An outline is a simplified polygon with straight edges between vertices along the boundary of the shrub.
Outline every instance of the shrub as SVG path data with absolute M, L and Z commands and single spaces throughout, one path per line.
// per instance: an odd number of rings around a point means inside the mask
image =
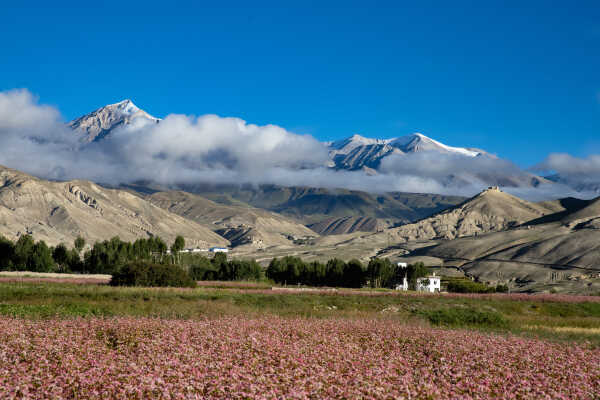
M 175 287 L 196 287 L 196 283 L 187 272 L 178 266 L 174 265 L 160 264 L 154 264 L 143 262 L 135 262 L 124 265 L 113 275 L 109 285 L 116 286 L 135 286 L 158 287 L 164 287 L 168 286 Z
M 490 287 L 484 284 L 471 281 L 467 280 L 457 280 L 448 282 L 447 287 L 448 292 L 461 293 L 494 293 L 496 289 L 494 287 Z
M 201 256 L 195 256 L 193 261 L 189 268 L 189 273 L 192 279 L 196 281 L 209 280 L 218 280 L 218 269 L 214 267 L 209 259 L 205 257 Z
M 492 311 L 481 311 L 469 308 L 466 309 L 458 308 L 428 311 L 423 312 L 430 322 L 435 325 L 444 325 L 456 327 L 465 326 L 498 327 L 502 327 L 506 326 L 507 322 L 505 318 L 500 313 Z
M 508 293 L 509 289 L 508 285 L 504 284 L 500 284 L 496 286 L 495 291 L 498 293 Z

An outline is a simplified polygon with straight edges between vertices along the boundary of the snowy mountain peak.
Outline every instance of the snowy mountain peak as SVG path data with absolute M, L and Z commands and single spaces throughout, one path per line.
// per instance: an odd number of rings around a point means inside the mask
M 450 154 L 457 154 L 469 157 L 475 157 L 481 154 L 481 152 L 459 147 L 451 147 L 428 137 L 420 133 L 416 133 L 390 140 L 390 144 L 406 153 L 411 153 L 425 151 L 433 151 Z
M 377 169 L 382 159 L 387 156 L 393 154 L 405 154 L 429 151 L 447 154 L 454 154 L 466 157 L 475 157 L 485 153 L 481 151 L 476 151 L 471 149 L 448 146 L 424 135 L 420 133 L 415 133 L 410 135 L 389 139 L 376 139 L 366 138 L 356 134 L 348 138 L 342 140 L 326 143 L 328 147 L 330 157 L 335 168 L 353 170 L 365 168 Z
M 129 99 L 126 99 L 122 101 L 105 107 L 113 107 L 127 114 L 133 114 L 141 110 Z
M 344 152 L 350 151 L 355 148 L 359 146 L 366 146 L 380 144 L 385 144 L 387 140 L 381 139 L 374 139 L 365 137 L 358 134 L 355 134 L 350 137 L 340 140 L 326 143 L 330 149 L 335 150 L 340 150 Z
M 148 122 L 157 123 L 161 120 L 140 109 L 128 98 L 117 103 L 107 105 L 70 122 L 69 126 L 81 134 L 82 134 L 82 141 L 87 142 L 91 142 L 100 140 L 106 136 L 114 129 L 119 126 L 131 124 L 134 120 L 142 120 L 142 122 Z

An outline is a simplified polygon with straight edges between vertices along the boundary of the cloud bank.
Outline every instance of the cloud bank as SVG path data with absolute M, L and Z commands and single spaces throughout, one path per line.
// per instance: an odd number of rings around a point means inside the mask
M 398 191 L 466 195 L 473 195 L 490 185 L 513 186 L 531 186 L 535 177 L 508 161 L 490 157 L 467 158 L 451 154 L 423 153 L 389 156 L 383 159 L 379 173 L 374 176 L 362 171 L 334 171 L 326 166 L 329 160 L 326 147 L 310 135 L 299 135 L 274 125 L 257 126 L 236 118 L 225 118 L 214 115 L 192 116 L 171 114 L 158 124 L 145 122 L 142 118 L 116 129 L 102 141 L 84 145 L 76 133 L 65 125 L 58 110 L 38 103 L 37 99 L 27 90 L 0 92 L 0 164 L 48 179 L 86 179 L 113 185 L 138 181 L 152 181 L 163 184 L 226 183 L 244 183 L 343 188 L 376 192 Z M 537 200 L 576 194 L 563 184 L 541 185 L 535 188 L 514 189 L 522 196 Z M 583 175 L 600 172 L 600 155 L 582 161 L 577 169 Z M 558 165 L 574 167 L 572 161 L 550 156 L 544 164 L 558 171 Z
M 579 158 L 563 153 L 552 153 L 542 162 L 533 167 L 532 170 L 543 173 L 553 174 L 552 179 L 558 182 L 571 186 L 580 191 L 590 191 L 600 193 L 600 155 L 591 155 L 586 158 Z

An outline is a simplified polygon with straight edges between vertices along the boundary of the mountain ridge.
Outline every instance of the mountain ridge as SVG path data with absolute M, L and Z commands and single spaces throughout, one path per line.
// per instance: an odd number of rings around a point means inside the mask
M 160 119 L 153 116 L 138 107 L 128 98 L 117 103 L 107 105 L 99 108 L 68 123 L 68 126 L 82 135 L 82 142 L 87 143 L 101 140 L 115 129 L 121 126 L 131 124 L 134 120 L 139 119 L 149 122 L 159 123 Z
M 289 246 L 297 239 L 301 239 L 309 237 L 317 237 L 318 234 L 301 224 L 282 215 L 263 209 L 233 205 L 227 205 L 219 204 L 197 195 L 180 191 L 170 191 L 168 192 L 158 192 L 145 196 L 148 201 L 164 209 L 209 227 L 220 235 L 231 241 L 234 246 L 247 245 L 252 245 L 259 248 L 277 245 Z
M 77 236 L 83 236 L 89 243 L 109 239 L 114 236 L 119 236 L 124 240 L 132 240 L 154 236 L 159 236 L 170 242 L 179 234 L 183 235 L 190 246 L 208 247 L 212 245 L 227 245 L 229 242 L 206 227 L 159 208 L 139 197 L 125 191 L 113 189 L 107 189 L 88 181 L 78 180 L 58 182 L 45 180 L 8 168 L 0 166 L 0 233 L 11 239 L 15 239 L 24 234 L 33 234 L 36 240 L 42 239 L 52 246 L 63 242 L 70 245 Z

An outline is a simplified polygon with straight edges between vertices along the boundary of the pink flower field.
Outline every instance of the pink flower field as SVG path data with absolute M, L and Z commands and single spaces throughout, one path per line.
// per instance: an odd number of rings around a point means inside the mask
M 106 319 L 32 320 L 0 318 L 0 398 L 109 398 L 132 399 L 161 398 L 170 399 L 231 398 L 370 398 L 410 399 L 433 398 L 599 399 L 600 395 L 600 351 L 583 344 L 557 343 L 459 330 L 453 331 L 406 325 L 386 320 L 327 320 L 266 318 L 250 319 L 232 317 L 201 321 L 120 318 Z

